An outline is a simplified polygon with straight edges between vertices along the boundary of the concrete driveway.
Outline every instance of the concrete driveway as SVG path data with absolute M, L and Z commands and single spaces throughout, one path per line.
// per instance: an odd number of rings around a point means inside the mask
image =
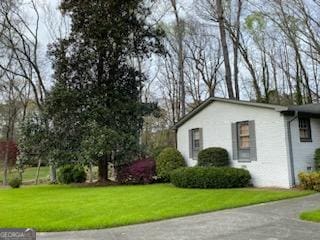
M 99 240 L 221 240 L 276 240 L 280 239 L 301 240 L 313 240 L 320 239 L 320 224 L 307 222 L 299 220 L 298 216 L 302 211 L 316 209 L 320 209 L 320 194 L 299 198 L 235 209 L 226 210 L 217 212 L 173 219 L 156 222 L 102 230 L 96 230 L 73 232 L 51 233 L 39 233 L 37 239 L 44 240 L 88 240 L 92 239 Z

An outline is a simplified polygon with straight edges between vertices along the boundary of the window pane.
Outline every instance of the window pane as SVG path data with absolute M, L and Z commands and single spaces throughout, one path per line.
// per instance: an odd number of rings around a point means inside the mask
M 193 139 L 195 140 L 196 139 L 200 139 L 200 134 L 199 129 L 194 129 L 193 132 Z
M 246 149 L 250 148 L 250 138 L 248 137 L 240 137 L 240 149 Z
M 299 127 L 300 139 L 303 140 L 311 140 L 311 132 L 310 119 L 299 119 Z
M 239 159 L 248 160 L 250 159 L 250 151 L 248 150 L 240 150 L 239 153 Z
M 245 160 L 249 160 L 250 158 L 250 135 L 249 122 L 241 122 L 239 123 L 238 124 L 238 151 L 239 159 Z
M 249 128 L 248 124 L 241 124 L 240 127 L 240 133 L 241 137 L 243 135 L 249 135 Z
M 194 141 L 194 148 L 196 149 L 200 148 L 200 140 L 196 139 Z
M 300 138 L 306 138 L 307 137 L 306 132 L 304 129 L 300 129 Z

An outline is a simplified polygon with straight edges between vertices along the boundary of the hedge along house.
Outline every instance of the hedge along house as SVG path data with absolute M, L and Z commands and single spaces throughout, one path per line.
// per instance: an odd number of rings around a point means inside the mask
M 221 147 L 226 149 L 229 153 L 232 166 L 249 170 L 252 176 L 254 185 L 258 187 L 278 187 L 289 188 L 298 184 L 298 173 L 305 171 L 310 171 L 314 170 L 314 153 L 317 148 L 320 148 L 320 104 L 315 104 L 285 107 L 283 106 L 225 99 L 219 98 L 210 98 L 178 122 L 174 127 L 177 133 L 177 147 L 184 157 L 188 166 L 195 166 L 197 163 L 197 156 L 200 150 L 210 147 Z

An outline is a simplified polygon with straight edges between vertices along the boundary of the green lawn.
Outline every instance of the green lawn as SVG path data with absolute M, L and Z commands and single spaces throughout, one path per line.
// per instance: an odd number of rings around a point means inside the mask
M 37 167 L 34 167 L 25 169 L 23 175 L 23 181 L 30 181 L 35 180 L 36 176 Z M 39 177 L 40 179 L 47 178 L 49 174 L 49 167 L 42 167 L 40 168 Z M 18 175 L 17 171 L 16 169 L 12 169 L 9 174 L 9 177 L 13 177 Z M 1 168 L 0 177 L 0 182 L 2 182 L 3 178 L 3 171 Z
M 170 218 L 230 208 L 289 198 L 303 196 L 312 193 L 307 191 L 287 190 L 252 189 L 211 190 L 183 189 L 176 188 L 170 185 L 162 184 L 157 185 L 135 186 L 93 187 L 51 186 L 44 185 L 40 186 L 30 186 L 19 189 L 8 189 L 0 188 L 0 227 L 5 228 L 34 228 L 39 231 L 58 231 L 105 228 Z
M 316 222 L 320 222 L 320 208 L 319 210 L 307 212 L 302 213 L 300 216 L 300 218 L 304 220 Z

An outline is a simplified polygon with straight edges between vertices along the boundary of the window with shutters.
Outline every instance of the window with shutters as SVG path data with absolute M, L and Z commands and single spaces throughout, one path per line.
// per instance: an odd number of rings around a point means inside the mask
M 197 129 L 192 129 L 192 158 L 196 160 L 198 158 L 198 154 L 200 150 L 200 130 L 199 128 Z
M 238 153 L 239 159 L 250 159 L 250 137 L 249 122 L 247 121 L 245 122 L 241 122 L 237 123 L 238 141 Z
M 312 142 L 311 129 L 310 119 L 306 118 L 299 118 L 299 125 L 300 141 L 303 142 Z

